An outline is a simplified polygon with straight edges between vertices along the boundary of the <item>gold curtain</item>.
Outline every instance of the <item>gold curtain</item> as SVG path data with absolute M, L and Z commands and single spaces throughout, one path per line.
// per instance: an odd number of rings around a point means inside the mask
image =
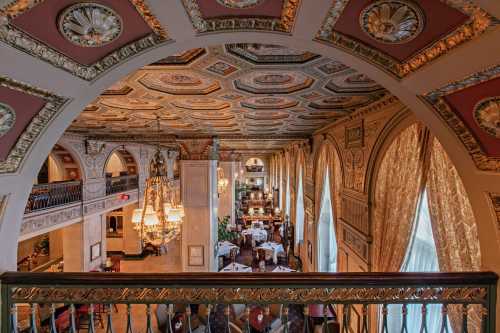
M 386 272 L 399 271 L 404 260 L 414 221 L 419 195 L 422 189 L 424 162 L 424 130 L 419 124 L 414 124 L 406 129 L 391 143 L 382 160 L 377 176 L 375 186 L 373 214 L 373 263 L 374 271 Z
M 316 172 L 315 181 L 315 220 L 317 224 L 319 219 L 324 186 L 330 186 L 331 201 L 334 220 L 334 226 L 336 234 L 337 232 L 337 215 L 340 211 L 340 194 L 341 178 L 340 161 L 337 153 L 336 153 L 335 148 L 331 142 L 327 140 L 328 141 L 323 142 L 321 148 L 320 146 L 319 154 L 315 168 Z M 325 174 L 328 167 L 330 184 L 324 184 Z
M 471 205 L 462 182 L 452 162 L 437 139 L 433 139 L 432 145 L 427 184 L 429 207 L 440 268 L 440 271 L 480 271 L 481 259 L 477 229 Z M 475 307 L 470 307 L 469 332 L 480 332 L 479 308 Z M 449 311 L 451 322 L 455 332 L 461 332 L 461 317 L 460 308 L 452 307 Z

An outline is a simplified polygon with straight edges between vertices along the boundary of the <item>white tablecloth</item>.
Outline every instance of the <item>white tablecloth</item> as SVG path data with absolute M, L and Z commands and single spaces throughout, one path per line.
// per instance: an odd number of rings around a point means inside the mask
M 223 241 L 218 243 L 218 249 L 217 256 L 225 256 L 225 257 L 229 256 L 230 252 L 232 248 L 238 248 L 238 254 L 239 252 L 239 247 L 227 241 Z
M 263 229 L 264 227 L 264 225 L 262 221 L 254 221 L 251 223 L 251 227 L 254 228 L 258 228 Z
M 252 272 L 252 268 L 248 266 L 237 263 L 232 263 L 227 266 L 223 268 L 220 272 Z
M 285 252 L 282 244 L 281 244 L 274 242 L 268 242 L 261 244 L 257 249 L 261 248 L 268 252 L 272 252 L 273 260 L 273 261 L 276 265 L 277 261 L 277 257 L 278 253 L 280 253 Z
M 242 231 L 242 234 L 243 236 L 252 235 L 253 240 L 258 241 L 263 241 L 267 240 L 267 231 L 263 229 L 251 228 L 253 229 L 246 229 Z
M 271 272 L 284 272 L 282 273 L 289 272 L 296 272 L 296 271 L 287 267 L 282 266 L 278 266 Z

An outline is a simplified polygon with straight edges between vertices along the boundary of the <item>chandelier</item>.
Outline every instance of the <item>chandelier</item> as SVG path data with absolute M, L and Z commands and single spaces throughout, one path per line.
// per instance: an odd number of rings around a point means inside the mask
M 150 243 L 156 246 L 163 246 L 180 234 L 182 221 L 184 214 L 183 204 L 177 201 L 176 191 L 172 181 L 167 177 L 167 164 L 165 158 L 161 152 L 158 139 L 157 149 L 154 156 L 149 165 L 149 176 L 146 180 L 144 196 L 142 208 L 134 209 L 132 217 L 132 221 L 134 224 L 134 229 L 140 233 L 141 241 Z M 157 118 L 158 136 L 159 134 L 159 118 Z
M 229 180 L 226 178 L 225 177 L 222 167 L 218 167 L 217 170 L 217 186 L 218 194 L 222 194 L 225 193 L 226 190 L 229 183 Z

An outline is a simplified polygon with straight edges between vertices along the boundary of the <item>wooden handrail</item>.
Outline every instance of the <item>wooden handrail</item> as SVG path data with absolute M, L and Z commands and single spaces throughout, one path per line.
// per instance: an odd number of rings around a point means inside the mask
M 499 276 L 493 272 L 461 272 L 439 273 L 402 273 L 398 272 L 392 273 L 385 272 L 353 273 L 42 273 L 7 272 L 0 275 L 0 282 L 17 286 L 36 285 L 46 285 L 111 286 L 115 285 L 179 287 L 186 286 L 216 286 L 233 287 L 244 286 L 267 287 L 322 287 L 337 286 L 359 288 L 370 287 L 421 286 L 425 287 L 452 286 L 496 285 Z

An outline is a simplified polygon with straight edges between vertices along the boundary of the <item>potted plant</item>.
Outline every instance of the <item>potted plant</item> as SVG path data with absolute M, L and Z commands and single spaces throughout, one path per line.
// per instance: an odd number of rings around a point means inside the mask
M 222 219 L 223 220 L 219 219 L 218 222 L 218 241 L 227 241 L 231 242 L 232 241 L 238 237 L 238 233 L 235 232 L 230 230 L 229 225 L 229 216 L 227 216 Z

